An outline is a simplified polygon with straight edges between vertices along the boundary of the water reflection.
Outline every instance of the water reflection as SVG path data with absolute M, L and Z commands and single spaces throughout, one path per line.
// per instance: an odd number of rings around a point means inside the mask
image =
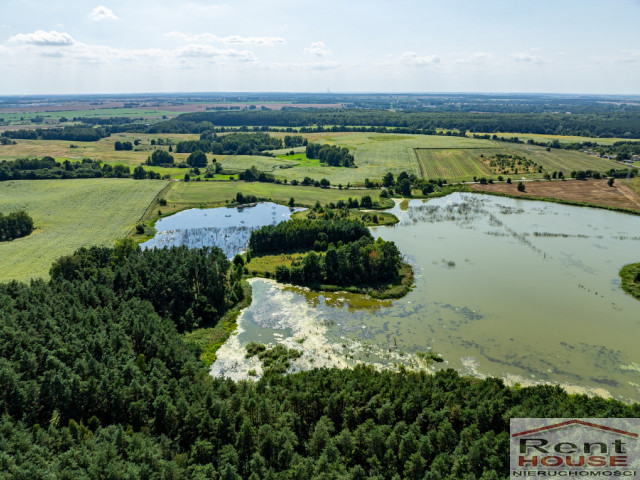
M 640 218 L 608 211 L 470 194 L 455 194 L 426 202 L 415 200 L 392 209 L 401 221 L 396 226 L 372 228 L 373 234 L 395 242 L 408 260 L 415 265 L 416 287 L 406 298 L 382 303 L 365 297 L 343 293 L 323 294 L 255 279 L 253 304 L 239 320 L 244 331 L 235 338 L 237 348 L 252 340 L 267 343 L 285 343 L 306 352 L 294 368 L 310 368 L 317 362 L 342 366 L 366 361 L 384 369 L 400 364 L 419 366 L 416 353 L 431 350 L 444 355 L 444 365 L 470 374 L 500 376 L 510 382 L 525 384 L 542 381 L 570 385 L 572 391 L 613 395 L 625 399 L 640 399 L 640 355 L 636 346 L 640 333 L 640 304 L 619 289 L 619 267 L 640 257 Z M 314 338 L 308 351 L 305 344 L 292 343 L 291 325 L 298 327 L 296 339 Z M 265 308 L 270 312 L 268 329 L 261 318 Z
M 199 209 L 186 210 L 157 221 L 155 226 L 158 233 L 150 240 L 141 244 L 142 248 L 165 247 L 185 245 L 191 248 L 197 248 L 205 246 L 217 246 L 221 248 L 226 256 L 230 258 L 246 249 L 251 231 L 264 225 L 275 224 L 288 220 L 293 213 L 303 209 L 286 207 L 274 203 L 265 202 L 256 204 L 229 208 Z

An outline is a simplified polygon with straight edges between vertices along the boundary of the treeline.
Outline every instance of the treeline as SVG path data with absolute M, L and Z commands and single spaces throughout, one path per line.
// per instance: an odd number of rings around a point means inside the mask
M 0 181 L 17 180 L 71 179 L 78 178 L 109 178 L 160 179 L 161 175 L 154 171 L 146 170 L 141 166 L 135 167 L 133 175 L 129 166 L 118 164 L 113 165 L 90 159 L 84 159 L 78 162 L 71 162 L 67 160 L 61 163 L 51 157 L 47 156 L 40 159 L 19 159 L 12 161 L 0 161 Z
M 573 114 L 537 113 L 486 113 L 464 112 L 399 112 L 369 109 L 298 109 L 275 111 L 214 111 L 183 114 L 173 119 L 149 126 L 148 133 L 200 133 L 218 127 L 246 126 L 269 127 L 305 127 L 317 131 L 359 131 L 357 126 L 374 127 L 391 127 L 399 133 L 426 133 L 441 129 L 475 132 L 505 132 L 604 137 L 640 138 L 640 128 L 635 110 L 613 110 L 604 114 L 593 113 Z
M 109 135 L 103 128 L 86 125 L 71 125 L 60 128 L 38 129 L 24 129 L 12 131 L 5 131 L 1 135 L 8 138 L 17 139 L 50 140 L 81 141 L 96 141 Z
M 123 246 L 80 253 L 56 265 L 67 264 L 51 281 L 36 280 L 27 285 L 15 282 L 0 285 L 0 446 L 1 476 L 14 479 L 77 478 L 252 479 L 373 478 L 384 479 L 496 479 L 509 477 L 509 417 L 639 417 L 640 404 L 627 405 L 615 400 L 572 395 L 555 386 L 507 388 L 501 380 L 463 378 L 450 368 L 429 376 L 424 372 L 379 372 L 361 365 L 353 369 L 316 369 L 291 375 L 270 374 L 256 382 L 213 379 L 198 358 L 199 350 L 178 334 L 172 315 L 184 317 L 203 294 L 205 269 L 212 269 L 206 278 L 221 280 L 228 299 L 232 286 L 230 266 L 225 280 L 221 274 L 227 264 L 220 252 L 142 251 Z M 180 308 L 169 308 L 174 296 L 180 297 Z
M 176 153 L 191 153 L 199 150 L 206 153 L 234 155 L 258 155 L 267 150 L 283 149 L 283 143 L 281 139 L 272 137 L 266 133 L 261 132 L 255 133 L 231 133 L 227 135 L 218 136 L 215 132 L 206 132 L 201 135 L 200 140 L 195 140 L 178 142 L 176 146 Z
M 372 238 L 370 231 L 358 220 L 326 220 L 292 219 L 275 225 L 268 225 L 252 231 L 249 242 L 249 247 L 252 254 L 286 252 L 300 249 L 304 250 L 313 248 L 316 241 L 324 242 L 325 248 L 332 242 L 337 246 L 340 242 L 344 244 L 358 240 L 362 237 Z
M 0 241 L 7 241 L 26 236 L 30 234 L 33 230 L 33 219 L 24 211 L 17 211 L 19 212 L 14 212 L 4 215 L 0 212 Z
M 306 156 L 310 159 L 319 159 L 321 163 L 325 163 L 330 166 L 341 167 L 355 167 L 354 157 L 347 148 L 336 146 L 311 143 L 306 146 Z
M 278 281 L 295 283 L 303 285 L 307 284 L 354 285 L 378 285 L 390 282 L 399 278 L 399 269 L 401 265 L 401 255 L 395 244 L 378 238 L 375 242 L 369 236 L 364 236 L 357 240 L 343 245 L 339 244 L 337 249 L 331 242 L 324 255 L 318 255 L 312 251 L 307 254 L 301 262 L 292 264 L 290 268 L 280 265 L 276 267 L 275 276 Z M 321 237 L 315 244 L 316 248 L 321 249 L 326 248 L 326 239 Z

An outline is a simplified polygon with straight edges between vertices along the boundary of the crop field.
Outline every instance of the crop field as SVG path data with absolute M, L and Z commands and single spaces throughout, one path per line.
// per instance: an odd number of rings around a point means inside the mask
M 113 135 L 95 142 L 83 142 L 56 140 L 25 140 L 17 139 L 15 145 L 0 145 L 0 160 L 12 160 L 17 158 L 50 156 L 57 159 L 62 158 L 78 159 L 87 158 L 113 163 L 120 163 L 134 166 L 144 163 L 153 150 L 154 147 L 149 144 L 152 139 L 157 140 L 158 138 L 169 139 L 175 142 L 186 140 L 197 139 L 198 135 L 172 134 L 160 134 L 156 135 L 142 134 L 123 134 Z M 130 151 L 116 151 L 114 145 L 116 141 L 129 141 L 133 143 L 135 139 L 140 140 L 140 144 Z M 182 161 L 189 155 L 172 153 L 177 162 Z
M 553 149 L 549 152 L 543 147 L 460 137 L 436 135 L 432 136 L 341 132 L 309 134 L 303 135 L 311 141 L 347 147 L 354 156 L 357 168 L 330 167 L 321 165 L 319 161 L 306 159 L 303 146 L 295 149 L 295 155 L 281 155 L 292 149 L 277 150 L 278 157 L 250 156 L 207 155 L 210 162 L 214 157 L 227 169 L 240 171 L 255 165 L 258 170 L 273 173 L 279 178 L 300 181 L 307 177 L 317 180 L 326 178 L 334 185 L 362 185 L 367 177 L 372 181 L 380 181 L 387 172 L 397 174 L 404 171 L 428 178 L 445 178 L 452 181 L 491 175 L 491 170 L 478 159 L 479 155 L 491 156 L 499 153 L 526 156 L 549 172 L 562 170 L 566 175 L 574 170 L 592 170 L 605 171 L 611 168 L 620 168 L 620 164 L 575 151 Z M 17 145 L 0 145 L 0 160 L 11 160 L 16 158 L 52 156 L 58 160 L 90 158 L 110 163 L 121 163 L 133 167 L 144 163 L 154 148 L 168 148 L 152 146 L 150 140 L 168 139 L 174 142 L 197 139 L 198 135 L 180 134 L 134 134 L 122 133 L 94 142 L 82 142 L 27 140 L 17 140 Z M 182 179 L 187 171 L 183 169 L 150 167 L 163 175 L 168 175 L 174 179 Z M 114 142 L 139 141 L 132 151 L 115 151 Z M 189 154 L 172 152 L 176 162 L 184 162 Z M 539 178 L 544 174 L 529 174 L 528 178 Z M 285 136 L 282 132 L 272 133 L 275 137 Z
M 243 171 L 254 166 L 261 172 L 266 172 L 277 173 L 280 177 L 280 171 L 283 169 L 291 168 L 299 165 L 299 162 L 292 160 L 263 156 L 239 155 L 235 155 L 231 156 L 227 156 L 221 163 L 225 170 L 230 170 Z
M 499 137 L 503 137 L 507 138 L 516 137 L 525 142 L 530 139 L 539 142 L 547 143 L 557 139 L 561 143 L 575 143 L 594 142 L 603 145 L 611 145 L 616 142 L 621 141 L 628 141 L 631 139 L 619 138 L 600 138 L 594 137 L 572 136 L 539 134 L 523 133 L 506 133 L 498 132 L 496 133 L 489 133 L 489 135 L 496 135 Z M 487 133 L 481 133 L 478 135 L 484 135 Z
M 469 181 L 475 176 L 497 177 L 500 172 L 494 171 L 480 159 L 480 155 L 487 157 L 498 154 L 517 155 L 523 156 L 543 167 L 543 173 L 525 173 L 526 178 L 543 178 L 545 172 L 563 171 L 566 177 L 574 170 L 594 170 L 605 172 L 612 168 L 621 168 L 620 164 L 613 161 L 592 156 L 581 152 L 556 149 L 547 152 L 545 147 L 516 144 L 507 144 L 495 142 L 498 148 L 488 149 L 415 149 L 423 178 L 443 178 L 456 181 Z
M 322 203 L 329 202 L 336 202 L 340 200 L 346 200 L 350 197 L 358 199 L 365 195 L 370 195 L 375 202 L 380 191 L 375 191 L 361 189 L 353 190 L 324 189 L 313 187 L 282 185 L 269 183 L 223 182 L 204 182 L 174 182 L 165 197 L 171 207 L 189 204 L 198 205 L 209 205 L 222 204 L 235 197 L 237 192 L 254 195 L 260 198 L 267 198 L 280 203 L 287 203 L 292 196 L 297 205 L 313 206 L 319 199 Z
M 480 152 L 487 152 L 486 150 L 466 149 L 415 149 L 415 153 L 419 164 L 421 176 L 426 179 L 469 180 L 475 176 L 479 177 L 491 175 L 492 172 L 488 165 L 479 160 Z
M 70 254 L 82 246 L 101 245 L 112 245 L 116 240 L 126 236 L 142 216 L 157 194 L 168 182 L 162 181 L 119 179 L 80 179 L 76 180 L 48 180 L 0 182 L 0 208 L 3 213 L 24 209 L 34 220 L 35 231 L 31 235 L 8 242 L 0 242 L 0 283 L 12 280 L 26 281 L 30 278 L 46 277 L 52 262 L 61 256 Z
M 357 168 L 344 168 L 301 164 L 300 166 L 278 172 L 278 176 L 290 180 L 295 179 L 299 181 L 307 176 L 316 179 L 326 178 L 333 184 L 363 184 L 366 177 L 373 181 L 380 181 L 387 172 L 392 172 L 396 175 L 403 171 L 420 175 L 420 171 L 414 148 L 490 148 L 494 146 L 494 142 L 460 137 L 365 133 L 347 133 L 331 134 L 324 134 L 304 135 L 312 141 L 347 147 L 354 156 Z
M 72 110 L 62 111 L 26 112 L 14 113 L 4 112 L 0 111 L 0 117 L 6 122 L 14 123 L 18 129 L 21 122 L 29 122 L 28 125 L 34 125 L 29 121 L 35 117 L 43 117 L 45 122 L 52 120 L 57 122 L 60 118 L 64 117 L 70 120 L 75 117 L 97 117 L 101 118 L 114 117 L 126 117 L 156 119 L 162 118 L 163 116 L 174 117 L 179 113 L 173 111 L 144 108 L 104 108 L 100 109 Z

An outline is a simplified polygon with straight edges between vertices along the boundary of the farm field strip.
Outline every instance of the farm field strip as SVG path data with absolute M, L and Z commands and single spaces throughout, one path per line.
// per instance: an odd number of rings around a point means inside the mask
M 469 149 L 416 149 L 415 151 L 420 167 L 423 178 L 430 179 L 440 178 L 447 179 L 469 179 L 475 176 L 493 175 L 491 169 L 479 159 L 480 152 L 475 150 L 469 151 Z
M 235 198 L 236 193 L 255 195 L 260 198 L 268 198 L 274 201 L 284 203 L 288 202 L 292 196 L 297 204 L 312 206 L 318 199 L 322 202 L 335 202 L 352 198 L 360 198 L 365 195 L 369 195 L 376 201 L 379 191 L 364 190 L 360 189 L 354 190 L 323 189 L 315 187 L 296 186 L 254 182 L 250 183 L 229 181 L 231 182 L 175 182 L 165 197 L 169 203 L 182 204 L 207 205 L 225 203 L 229 200 Z
M 79 179 L 75 180 L 44 180 L 0 182 L 0 205 L 2 214 L 23 209 L 33 218 L 36 229 L 31 235 L 8 242 L 0 242 L 0 282 L 12 280 L 26 281 L 30 278 L 46 277 L 53 261 L 64 255 L 69 255 L 82 246 L 101 245 L 111 245 L 117 240 L 126 236 L 142 216 L 157 194 L 168 183 L 163 181 L 120 179 Z

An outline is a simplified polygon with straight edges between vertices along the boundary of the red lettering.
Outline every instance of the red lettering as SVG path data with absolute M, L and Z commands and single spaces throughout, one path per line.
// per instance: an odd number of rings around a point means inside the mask
M 556 456 L 545 456 L 547 457 L 542 457 L 541 462 L 542 465 L 547 466 L 554 467 L 559 466 L 563 464 L 563 460 L 562 457 Z
M 568 456 L 566 458 L 566 462 L 567 466 L 573 467 L 584 466 L 585 462 L 585 457 L 583 456 L 578 457 L 579 459 L 579 463 L 574 463 L 574 461 L 572 457 Z
M 603 456 L 590 456 L 589 459 L 588 465 L 592 467 L 602 467 L 607 466 L 606 458 Z
M 530 466 L 534 467 L 538 466 L 538 457 L 534 456 L 529 459 L 528 459 L 523 456 L 519 456 L 519 466 L 522 467 L 527 466 L 527 464 Z
M 610 464 L 608 464 L 612 467 L 616 467 L 620 466 L 624 467 L 628 466 L 627 460 L 627 456 L 612 456 L 608 459 L 610 460 Z

